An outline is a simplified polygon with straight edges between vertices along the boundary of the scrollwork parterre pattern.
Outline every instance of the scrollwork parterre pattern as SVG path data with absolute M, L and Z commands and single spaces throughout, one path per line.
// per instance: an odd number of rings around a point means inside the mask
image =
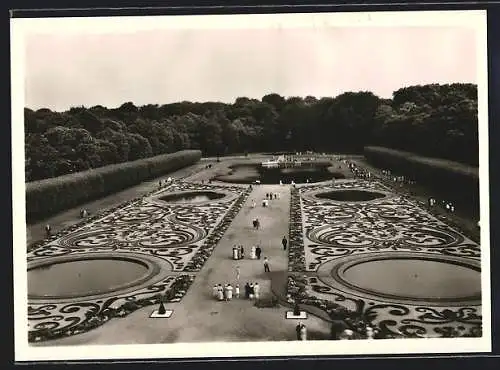
M 129 251 L 150 254 L 168 260 L 174 267 L 174 271 L 182 271 L 189 265 L 191 260 L 203 246 L 207 246 L 206 240 L 214 240 L 209 237 L 219 233 L 220 226 L 227 212 L 231 210 L 234 204 L 241 201 L 237 198 L 215 200 L 209 203 L 197 204 L 175 204 L 165 203 L 164 205 L 152 204 L 146 198 L 126 203 L 121 207 L 97 219 L 93 219 L 84 224 L 49 241 L 44 245 L 28 252 L 28 262 L 43 258 L 55 257 L 72 254 L 95 252 L 116 252 L 125 253 Z M 180 182 L 169 187 L 166 193 L 175 193 L 181 191 L 221 190 L 234 193 L 240 197 L 247 193 L 244 188 L 231 186 L 203 185 Z M 165 190 L 156 191 L 153 195 L 165 191 Z
M 388 192 L 388 188 L 374 181 L 357 180 L 353 181 L 340 181 L 327 185 L 300 186 L 301 207 L 298 212 L 303 222 L 304 240 L 305 271 L 313 275 L 319 266 L 330 261 L 354 255 L 372 253 L 402 252 L 435 254 L 437 258 L 449 256 L 477 261 L 481 259 L 480 246 L 469 238 L 446 224 L 406 198 L 393 195 L 367 202 L 334 202 L 320 199 L 310 195 L 318 192 L 349 189 Z M 448 306 L 444 303 L 440 304 L 409 304 L 402 301 L 401 305 L 381 300 L 365 299 L 334 289 L 315 277 L 304 278 L 305 289 L 298 294 L 291 294 L 299 302 L 315 306 L 323 310 L 333 311 L 329 304 L 341 306 L 347 311 L 343 319 L 362 337 L 366 326 L 377 328 L 379 338 L 424 337 L 476 337 L 482 335 L 482 325 L 481 306 L 476 303 Z
M 161 281 L 134 292 L 103 299 L 97 299 L 73 302 L 37 302 L 28 302 L 28 319 L 29 325 L 28 338 L 30 342 L 36 342 L 59 338 L 85 332 L 98 327 L 115 317 L 123 317 L 136 310 L 143 307 L 160 303 L 160 301 L 167 302 L 178 302 L 185 294 L 194 279 L 194 275 L 180 275 L 176 276 L 168 276 Z
M 201 268 L 248 196 L 250 189 L 239 186 L 209 185 L 202 185 L 185 182 L 177 182 L 172 185 L 152 192 L 143 198 L 132 200 L 102 214 L 85 220 L 59 233 L 30 249 L 28 253 L 28 262 L 41 260 L 50 262 L 53 257 L 83 254 L 87 255 L 103 252 L 116 252 L 122 255 L 129 253 L 150 255 L 169 261 L 175 271 L 195 272 Z M 101 325 L 114 317 L 122 317 L 139 308 L 164 301 L 175 302 L 180 301 L 193 281 L 194 275 L 169 276 L 159 282 L 124 295 L 119 293 L 110 298 L 100 299 L 81 299 L 71 302 L 60 300 L 43 300 L 34 299 L 28 302 L 29 341 L 41 341 L 85 332 Z M 200 204 L 161 204 L 148 201 L 148 196 L 156 196 L 166 190 L 170 193 L 185 191 L 220 191 L 236 195 Z

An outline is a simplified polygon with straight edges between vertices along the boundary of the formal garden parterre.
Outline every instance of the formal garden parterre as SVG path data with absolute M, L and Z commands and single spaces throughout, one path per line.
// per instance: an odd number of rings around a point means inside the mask
M 432 215 L 407 198 L 399 195 L 377 181 L 357 179 L 312 185 L 301 185 L 292 192 L 291 204 L 295 211 L 290 227 L 290 239 L 288 293 L 297 303 L 322 309 L 333 320 L 341 320 L 354 330 L 357 337 L 364 338 L 366 327 L 376 328 L 378 338 L 413 337 L 434 337 L 481 336 L 482 326 L 480 284 L 480 246 L 469 238 Z M 378 279 L 383 273 L 385 263 L 390 270 L 396 266 L 393 262 L 412 268 L 422 265 L 423 277 L 415 273 L 406 289 L 392 289 L 389 281 L 373 283 L 362 280 Z M 427 278 L 435 273 L 433 269 L 449 271 L 457 277 L 455 286 L 461 282 L 460 292 L 454 292 L 453 286 L 441 289 L 437 292 L 426 291 Z M 379 194 L 374 199 L 357 201 L 327 199 L 321 195 L 333 192 L 362 192 Z M 370 264 L 378 267 L 377 274 L 372 274 L 369 268 Z M 475 281 L 479 286 L 465 287 L 470 280 Z M 357 268 L 359 273 L 353 277 L 353 273 Z
M 161 302 L 179 302 L 195 278 L 193 273 L 201 269 L 248 195 L 250 188 L 239 186 L 191 183 L 186 181 L 176 181 L 141 198 L 130 201 L 101 214 L 85 220 L 31 247 L 28 253 L 28 270 L 67 262 L 82 261 L 91 259 L 126 260 L 147 266 L 148 272 L 142 279 L 137 279 L 129 284 L 97 292 L 89 292 L 80 296 L 40 296 L 28 294 L 29 341 L 39 341 L 81 333 L 101 325 L 114 317 L 122 317 L 139 308 Z M 160 200 L 165 195 L 206 191 L 221 193 L 219 199 L 191 203 L 171 203 Z

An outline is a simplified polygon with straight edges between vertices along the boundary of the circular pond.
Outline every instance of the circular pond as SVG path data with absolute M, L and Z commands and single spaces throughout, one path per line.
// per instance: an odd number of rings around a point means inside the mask
M 28 270 L 28 294 L 30 298 L 54 298 L 79 297 L 106 293 L 127 288 L 148 280 L 155 272 L 153 268 L 146 263 L 135 259 L 106 257 L 102 258 L 101 257 L 56 261 L 33 267 Z
M 200 203 L 212 200 L 223 199 L 227 194 L 208 191 L 194 191 L 192 192 L 186 192 L 169 194 L 158 198 L 159 199 L 171 203 Z
M 325 199 L 337 201 L 349 202 L 370 201 L 376 199 L 382 198 L 386 196 L 385 194 L 377 192 L 360 190 L 337 190 L 333 191 L 318 193 L 314 196 L 321 199 Z
M 454 301 L 479 300 L 481 293 L 481 281 L 480 270 L 475 266 L 459 263 L 454 261 L 426 258 L 394 257 L 387 257 L 379 259 L 375 258 L 362 261 L 355 261 L 344 265 L 334 273 L 345 284 L 354 290 L 385 298 L 398 298 L 406 300 L 429 301 Z
M 241 183 L 243 184 L 254 183 L 258 180 L 262 184 L 277 184 L 281 181 L 286 184 L 290 184 L 293 181 L 298 184 L 307 182 L 312 183 L 326 181 L 335 178 L 346 178 L 342 173 L 333 173 L 328 170 L 329 165 L 302 164 L 301 166 L 282 168 L 277 167 L 273 168 L 268 168 L 264 167 L 260 164 L 243 164 L 241 165 L 234 165 L 229 167 L 230 171 L 228 174 L 216 176 L 213 180 L 232 183 Z

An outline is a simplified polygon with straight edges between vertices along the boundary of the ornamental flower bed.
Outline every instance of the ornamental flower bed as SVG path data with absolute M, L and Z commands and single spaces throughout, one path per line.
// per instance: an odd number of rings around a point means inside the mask
M 298 272 L 305 271 L 305 258 L 303 238 L 303 230 L 301 209 L 300 202 L 300 194 L 298 189 L 292 187 L 291 191 L 290 214 L 289 240 L 288 257 L 289 255 L 288 271 L 293 272 Z
M 332 321 L 343 321 L 354 333 L 353 339 L 366 339 L 366 328 L 369 326 L 373 328 L 373 326 L 363 320 L 361 315 L 342 306 L 333 302 L 315 297 L 308 294 L 307 291 L 308 282 L 306 277 L 290 276 L 289 275 L 287 283 L 287 294 L 293 299 L 293 303 L 316 307 L 325 312 L 326 312 Z
M 161 302 L 174 302 L 179 300 L 187 291 L 194 280 L 194 275 L 179 275 L 164 294 L 159 294 L 146 298 L 129 301 L 118 307 L 110 307 L 112 303 L 105 308 L 101 308 L 98 312 L 94 311 L 89 311 L 84 319 L 75 325 L 60 330 L 47 328 L 28 332 L 28 342 L 37 342 L 55 339 L 74 335 L 86 332 L 102 325 L 113 318 L 121 318 L 126 316 L 138 309 L 148 306 L 158 304 Z
M 63 229 L 49 237 L 33 243 L 27 247 L 27 252 L 30 252 L 41 247 L 66 235 L 88 224 L 97 220 L 97 219 L 105 217 L 113 213 L 118 210 L 141 200 L 141 199 L 152 195 L 160 190 L 166 189 L 174 184 L 174 181 L 169 183 L 165 183 L 159 188 L 150 191 L 143 195 L 121 203 L 113 207 L 100 212 L 97 212 L 68 227 Z M 190 172 L 184 176 L 176 178 L 176 183 L 183 183 L 182 179 L 189 177 L 201 171 L 203 169 L 201 168 Z

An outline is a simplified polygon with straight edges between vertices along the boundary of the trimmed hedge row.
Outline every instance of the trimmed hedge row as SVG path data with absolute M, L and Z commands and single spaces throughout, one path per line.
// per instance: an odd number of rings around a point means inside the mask
M 454 201 L 477 211 L 479 200 L 479 171 L 478 167 L 474 167 L 459 163 L 447 160 L 420 156 L 413 153 L 380 147 L 365 147 L 364 152 L 365 158 L 374 165 L 380 168 L 386 168 L 403 175 L 408 176 L 413 179 L 432 188 L 446 199 Z
M 95 169 L 29 183 L 26 184 L 26 216 L 28 222 L 43 218 L 58 212 L 138 184 L 142 181 L 160 176 L 194 164 L 201 159 L 201 151 L 195 150 L 186 150 L 178 152 L 142 159 L 130 162 L 110 165 Z

